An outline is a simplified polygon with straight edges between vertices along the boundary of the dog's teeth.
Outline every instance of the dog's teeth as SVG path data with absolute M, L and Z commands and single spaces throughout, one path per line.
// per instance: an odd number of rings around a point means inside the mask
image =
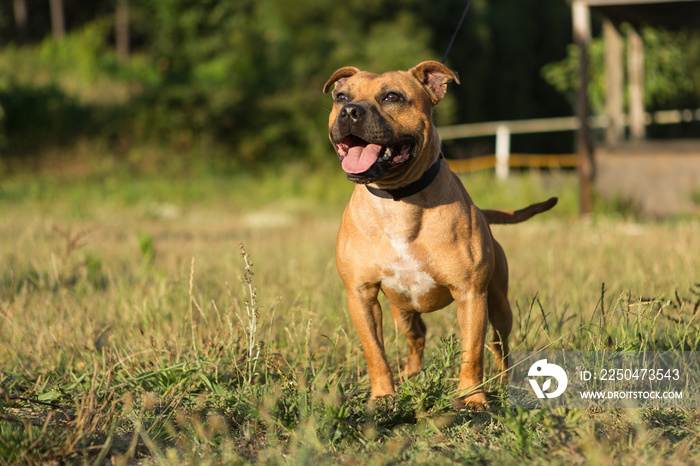
M 387 161 L 385 160 L 389 160 L 392 156 L 392 149 L 389 147 L 387 147 L 384 152 L 383 157 L 382 155 L 382 160 Z

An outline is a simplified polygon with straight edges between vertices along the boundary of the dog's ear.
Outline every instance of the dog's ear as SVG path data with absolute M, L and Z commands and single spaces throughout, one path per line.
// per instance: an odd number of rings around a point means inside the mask
M 411 74 L 421 83 L 428 93 L 432 100 L 433 104 L 437 104 L 445 96 L 448 83 L 454 80 L 458 85 L 460 82 L 457 73 L 451 70 L 439 62 L 433 61 L 424 61 L 408 71 Z
M 348 66 L 349 67 L 344 67 L 337 70 L 333 74 L 325 84 L 323 88 L 323 93 L 328 93 L 332 84 L 336 83 L 336 87 L 342 86 L 346 79 L 354 75 L 360 71 L 359 69 L 354 67 Z

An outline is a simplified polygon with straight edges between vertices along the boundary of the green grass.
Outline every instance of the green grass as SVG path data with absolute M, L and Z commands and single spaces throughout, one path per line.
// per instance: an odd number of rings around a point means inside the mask
M 427 316 L 428 338 L 424 372 L 401 385 L 395 399 L 370 404 L 365 361 L 346 309 L 344 290 L 335 270 L 334 244 L 340 217 L 352 186 L 336 170 L 295 167 L 265 175 L 174 174 L 169 177 L 124 171 L 118 167 L 81 174 L 13 175 L 0 182 L 0 463 L 151 463 L 411 463 L 649 463 L 700 462 L 699 410 L 513 410 L 506 407 L 504 388 L 488 382 L 489 412 L 454 411 L 451 401 L 457 385 L 458 335 L 454 306 Z M 485 173 L 463 177 L 476 203 L 486 208 L 514 208 L 558 194 L 562 200 L 555 210 L 521 225 L 493 227 L 511 262 L 511 302 L 517 319 L 511 340 L 514 350 L 537 350 L 559 340 L 554 347 L 575 350 L 700 350 L 700 333 L 694 317 L 699 301 L 697 258 L 700 254 L 700 223 L 696 220 L 649 223 L 601 212 L 584 221 L 576 218 L 576 187 L 573 175 L 556 174 L 516 176 L 501 184 Z M 407 350 L 387 316 L 384 323 L 388 356 L 395 369 Z M 495 375 L 492 357 L 487 354 L 487 375 Z

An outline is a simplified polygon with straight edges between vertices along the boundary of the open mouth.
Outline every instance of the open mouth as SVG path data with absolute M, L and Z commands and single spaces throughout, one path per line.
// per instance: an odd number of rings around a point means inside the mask
M 360 175 L 369 172 L 384 173 L 390 169 L 405 162 L 411 158 L 415 144 L 411 141 L 406 140 L 390 145 L 385 146 L 368 142 L 352 134 L 343 138 L 340 143 L 336 144 L 337 153 L 343 169 L 349 175 Z

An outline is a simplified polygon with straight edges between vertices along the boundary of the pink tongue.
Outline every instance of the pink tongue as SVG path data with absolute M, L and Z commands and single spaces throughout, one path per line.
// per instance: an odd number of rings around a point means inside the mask
M 342 161 L 342 168 L 346 173 L 357 174 L 367 171 L 376 161 L 378 159 L 381 146 L 374 144 L 369 144 L 365 147 L 359 146 L 355 146 L 350 148 L 346 157 Z

